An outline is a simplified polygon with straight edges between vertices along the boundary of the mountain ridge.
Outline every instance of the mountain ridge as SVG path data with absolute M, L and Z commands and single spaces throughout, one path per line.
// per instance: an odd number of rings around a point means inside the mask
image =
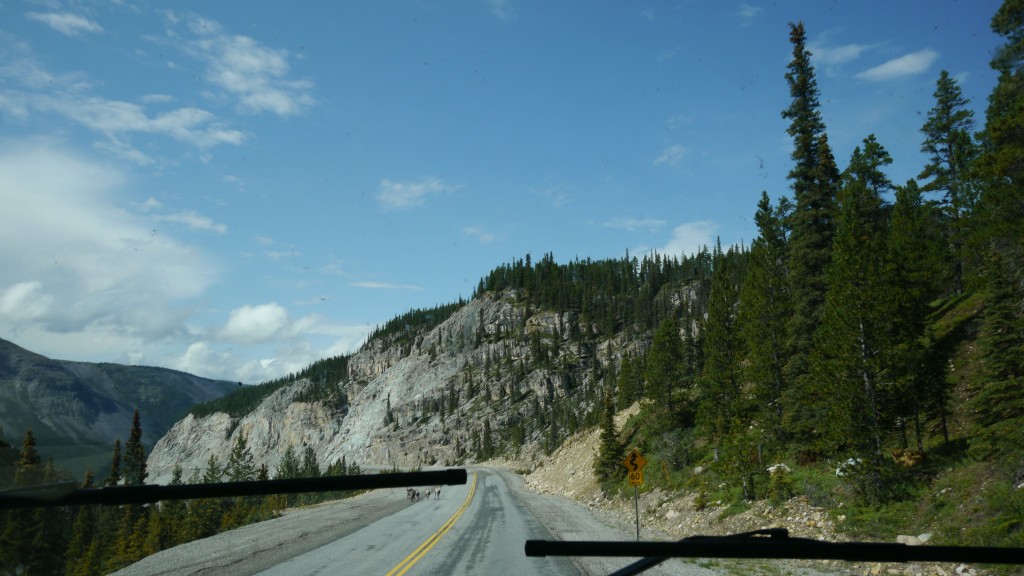
M 11 445 L 19 446 L 21 434 L 31 428 L 41 451 L 77 475 L 82 472 L 81 466 L 92 466 L 95 472 L 107 461 L 115 438 L 126 439 L 135 409 L 140 410 L 144 445 L 151 446 L 194 405 L 223 395 L 238 387 L 236 383 L 209 379 L 166 368 L 58 360 L 27 350 L 8 340 L 0 339 L 0 427 Z

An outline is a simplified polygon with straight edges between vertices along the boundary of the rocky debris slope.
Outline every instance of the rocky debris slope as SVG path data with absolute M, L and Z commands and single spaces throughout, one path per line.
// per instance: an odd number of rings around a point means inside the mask
M 786 528 L 791 536 L 831 541 L 848 541 L 842 530 L 844 516 L 810 504 L 806 497 L 795 497 L 777 506 L 765 501 L 754 501 L 746 511 L 727 515 L 725 506 L 713 502 L 699 511 L 694 503 L 694 494 L 667 492 L 659 489 L 641 492 L 638 501 L 641 539 L 675 540 L 694 535 L 723 535 L 768 528 Z M 636 509 L 632 493 L 609 497 L 602 492 L 592 469 L 600 443 L 600 429 L 591 429 L 572 436 L 530 473 L 525 476 L 525 488 L 540 493 L 562 496 L 587 505 L 609 522 L 632 526 L 636 525 Z M 810 567 L 866 576 L 894 575 L 917 576 L 972 576 L 989 573 L 979 568 L 953 564 L 899 564 L 792 561 L 791 566 L 802 571 Z M 925 545 L 930 535 L 922 534 L 917 536 L 893 535 L 893 541 L 913 545 Z M 627 419 L 639 410 L 635 405 L 616 415 L 616 427 L 621 430 Z M 526 462 L 503 462 L 508 467 L 527 467 Z M 723 560 L 722 566 L 733 565 Z M 749 565 L 741 571 L 750 572 Z M 648 469 L 647 474 L 659 473 Z

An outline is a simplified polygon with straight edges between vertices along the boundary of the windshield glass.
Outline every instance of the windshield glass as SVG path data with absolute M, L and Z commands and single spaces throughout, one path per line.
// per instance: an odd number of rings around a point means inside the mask
M 188 485 L 467 469 L 466 483 L 323 487 L 287 492 L 0 510 L 0 574 L 214 572 L 311 574 L 326 570 L 391 573 L 603 573 L 628 565 L 627 559 L 533 558 L 522 551 L 525 540 L 661 540 L 780 527 L 797 537 L 924 545 L 1024 546 L 1024 364 L 1024 211 L 1021 200 L 1024 11 L 1019 0 L 837 3 L 756 2 L 541 3 L 518 1 L 229 4 L 19 0 L 0 8 L 0 491 L 49 486 L 50 496 L 103 487 Z M 731 571 L 746 561 L 702 561 L 693 570 Z

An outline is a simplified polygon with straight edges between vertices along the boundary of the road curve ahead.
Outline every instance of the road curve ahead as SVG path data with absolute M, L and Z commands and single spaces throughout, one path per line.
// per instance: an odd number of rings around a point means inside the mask
M 567 558 L 527 558 L 523 552 L 526 539 L 550 539 L 550 533 L 533 518 L 512 493 L 503 476 L 493 470 L 479 469 L 470 474 L 468 485 L 443 487 L 439 499 L 421 500 L 339 539 L 289 559 L 260 573 L 268 576 L 332 574 L 384 574 L 390 576 L 429 574 L 546 574 L 555 575 L 578 574 L 576 567 Z

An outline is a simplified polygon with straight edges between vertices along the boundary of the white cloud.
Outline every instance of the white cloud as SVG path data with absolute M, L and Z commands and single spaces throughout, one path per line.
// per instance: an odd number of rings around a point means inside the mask
M 614 218 L 604 223 L 604 227 L 627 230 L 631 232 L 638 231 L 654 232 L 661 228 L 666 224 L 666 220 L 654 219 L 620 218 Z
M 828 46 L 822 43 L 810 42 L 807 49 L 812 53 L 812 59 L 816 65 L 823 65 L 827 67 L 841 65 L 856 60 L 866 52 L 879 46 L 879 44 L 848 44 L 840 46 Z
M 857 74 L 855 77 L 870 81 L 884 81 L 909 76 L 923 74 L 939 56 L 938 52 L 929 48 L 908 54 L 891 60 Z
M 510 0 L 486 0 L 486 3 L 489 7 L 492 14 L 498 18 L 506 21 L 512 19 L 514 15 L 513 7 Z
M 26 14 L 26 18 L 43 23 L 53 29 L 68 36 L 76 36 L 81 33 L 99 33 L 104 30 L 99 24 L 81 16 L 69 13 L 36 13 L 34 12 Z
M 289 60 L 290 54 L 287 50 L 271 48 L 248 36 L 228 34 L 218 22 L 198 17 L 191 17 L 188 22 L 188 28 L 195 37 L 185 45 L 186 52 L 206 63 L 206 79 L 226 95 L 237 100 L 240 112 L 256 114 L 268 112 L 282 116 L 298 115 L 316 102 L 310 93 L 313 82 L 289 78 L 290 69 Z
M 496 235 L 494 233 L 490 232 L 483 227 L 473 225 L 475 226 L 468 226 L 463 229 L 464 234 L 475 237 L 481 244 L 490 244 L 496 239 Z
M 714 243 L 714 236 L 718 226 L 715 222 L 706 220 L 681 224 L 674 229 L 670 241 L 659 251 L 664 254 L 675 255 L 689 255 L 699 252 L 702 248 L 710 246 Z
M 764 10 L 760 7 L 745 3 L 741 3 L 739 6 L 738 14 L 741 20 L 741 26 L 748 26 L 752 24 L 754 19 Z
M 689 149 L 677 144 L 667 147 L 653 162 L 654 165 L 664 165 L 675 166 L 679 164 L 689 150 Z
M 159 216 L 158 215 L 157 220 L 185 225 L 193 230 L 208 231 L 223 235 L 227 232 L 227 226 L 216 222 L 209 218 L 192 211 Z
M 0 323 L 16 334 L 34 335 L 37 340 L 61 340 L 65 346 L 98 349 L 113 341 L 121 343 L 158 340 L 186 331 L 183 320 L 190 312 L 190 301 L 205 292 L 218 275 L 212 264 L 195 248 L 154 233 L 146 216 L 121 209 L 117 198 L 122 176 L 115 170 L 41 143 L 0 146 L 0 189 L 4 193 L 5 209 L 0 211 Z
M 436 178 L 429 178 L 416 182 L 398 182 L 387 179 L 383 179 L 380 183 L 377 197 L 380 203 L 388 207 L 397 208 L 406 208 L 424 204 L 429 195 L 454 191 L 456 187 L 451 186 Z
M 131 138 L 138 135 L 152 135 L 166 137 L 195 146 L 204 152 L 221 144 L 240 145 L 248 138 L 243 132 L 226 127 L 212 112 L 193 107 L 180 108 L 153 115 L 148 113 L 144 106 L 136 103 L 109 99 L 94 95 L 89 81 L 78 74 L 56 76 L 43 69 L 25 46 L 19 46 L 7 64 L 0 66 L 0 109 L 20 118 L 27 118 L 34 114 L 57 114 L 105 137 L 95 145 L 105 151 L 140 165 L 149 165 L 155 161 L 132 145 Z
M 4 288 L 0 285 L 0 318 L 18 321 L 31 320 L 44 316 L 49 310 L 54 300 L 53 296 L 42 293 L 42 283 L 37 281 L 24 281 Z
M 253 306 L 242 306 L 231 311 L 226 325 L 220 330 L 219 335 L 225 339 L 249 344 L 270 340 L 288 325 L 288 313 L 286 309 L 274 302 L 265 304 Z

